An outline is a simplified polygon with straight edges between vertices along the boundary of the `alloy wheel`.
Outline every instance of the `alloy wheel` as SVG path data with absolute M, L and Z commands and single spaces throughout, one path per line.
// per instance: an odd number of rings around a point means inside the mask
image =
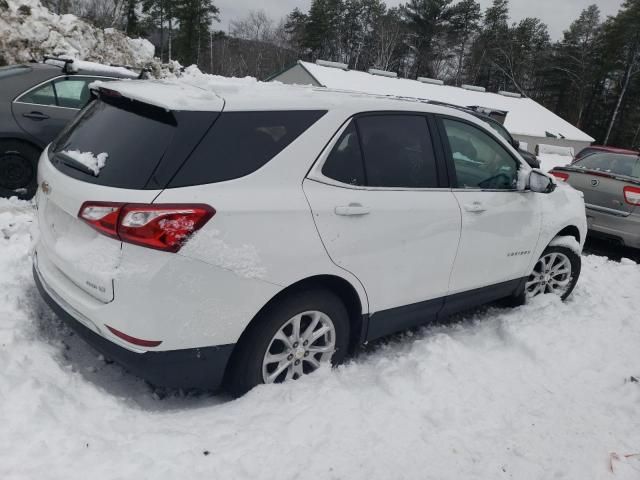
M 531 298 L 540 294 L 551 293 L 561 296 L 565 293 L 570 286 L 572 277 L 572 267 L 570 259 L 565 254 L 558 252 L 552 252 L 542 256 L 537 262 L 525 285 L 526 297 Z
M 307 311 L 294 316 L 281 326 L 271 340 L 263 359 L 262 370 L 264 383 L 277 383 L 298 378 L 319 368 L 322 363 L 329 362 L 335 350 L 336 342 L 336 333 L 334 324 L 327 314 L 317 311 Z

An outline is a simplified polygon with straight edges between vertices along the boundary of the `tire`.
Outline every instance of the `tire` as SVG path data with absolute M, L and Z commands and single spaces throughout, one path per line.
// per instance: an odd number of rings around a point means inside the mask
M 555 293 L 564 301 L 570 296 L 576 285 L 580 275 L 581 269 L 581 256 L 567 247 L 557 246 L 550 246 L 545 249 L 536 263 L 533 270 L 527 279 L 524 290 L 515 297 L 521 304 L 542 293 Z M 565 259 L 568 261 L 571 271 L 566 274 L 553 275 L 554 264 L 560 268 L 560 262 Z M 554 259 L 555 254 L 555 259 L 550 266 L 549 274 L 545 274 L 544 267 L 544 259 Z M 558 286 L 562 284 L 561 288 L 553 288 L 554 285 Z M 558 268 L 555 272 L 560 272 L 564 269 Z M 537 283 L 537 287 L 533 286 Z
M 333 366 L 343 362 L 347 354 L 350 334 L 350 323 L 346 307 L 337 295 L 327 290 L 307 290 L 292 293 L 260 313 L 242 337 L 236 348 L 227 377 L 227 389 L 235 396 L 243 395 L 257 385 L 270 382 L 265 381 L 265 375 L 275 376 L 274 383 L 297 378 L 301 369 L 305 375 L 313 370 L 312 359 L 317 363 L 328 361 L 328 356 Z M 282 340 L 274 337 L 280 332 L 284 333 L 288 339 L 295 338 L 293 326 L 297 317 L 300 317 L 299 329 L 301 338 L 316 317 L 318 320 L 313 333 L 321 333 L 319 329 L 328 327 L 327 320 L 332 324 L 333 328 L 312 343 L 303 345 L 302 338 L 298 344 L 288 341 L 289 347 Z M 278 362 L 268 363 L 266 355 L 269 350 L 273 358 L 285 357 Z M 285 364 L 291 365 L 276 376 L 277 371 Z M 314 352 L 321 349 L 326 349 L 326 353 Z M 333 347 L 329 341 L 331 337 L 334 341 Z M 294 377 L 289 377 L 295 369 Z
M 28 144 L 18 141 L 10 140 L 0 142 L 0 196 L 5 197 L 16 196 L 21 199 L 26 200 L 30 199 L 34 196 L 37 189 L 37 164 L 39 156 L 41 152 L 36 148 Z

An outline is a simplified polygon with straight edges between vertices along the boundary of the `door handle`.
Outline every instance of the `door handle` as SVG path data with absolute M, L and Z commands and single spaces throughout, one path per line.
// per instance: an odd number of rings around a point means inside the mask
M 358 203 L 351 203 L 346 206 L 336 206 L 334 211 L 336 215 L 347 216 L 360 216 L 369 214 L 370 210 L 366 207 L 365 207 Z
M 29 118 L 35 120 L 45 120 L 51 118 L 47 115 L 42 113 L 43 112 L 31 111 L 33 112 L 25 113 L 24 112 L 23 117 Z
M 464 208 L 467 212 L 476 213 L 481 213 L 485 211 L 486 211 L 486 209 L 481 202 L 477 201 L 469 204 L 464 204 Z

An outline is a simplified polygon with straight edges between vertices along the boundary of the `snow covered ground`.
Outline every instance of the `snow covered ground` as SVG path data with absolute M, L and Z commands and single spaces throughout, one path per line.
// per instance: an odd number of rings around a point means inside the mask
M 208 395 L 161 395 L 115 365 L 106 363 L 59 322 L 38 297 L 30 272 L 30 231 L 34 213 L 29 203 L 0 198 L 0 479 L 129 479 L 133 478 L 298 479 L 640 479 L 640 438 L 640 384 L 629 380 L 632 375 L 640 375 L 640 266 L 626 259 L 618 263 L 596 256 L 584 256 L 583 275 L 571 299 L 564 304 L 548 295 L 518 309 L 485 309 L 462 317 L 454 325 L 431 327 L 378 344 L 336 371 L 325 370 L 289 385 L 259 387 L 238 400 Z

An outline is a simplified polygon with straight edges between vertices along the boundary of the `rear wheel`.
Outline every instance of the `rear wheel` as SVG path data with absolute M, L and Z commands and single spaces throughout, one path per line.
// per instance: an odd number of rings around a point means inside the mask
M 7 197 L 16 196 L 22 199 L 29 199 L 33 197 L 37 188 L 37 163 L 40 151 L 32 146 L 18 141 L 2 141 L 0 144 L 0 196 Z
M 257 385 L 264 383 L 278 383 L 297 379 L 314 371 L 326 362 L 336 365 L 342 362 L 346 355 L 349 342 L 349 320 L 347 310 L 339 297 L 329 291 L 323 290 L 297 292 L 278 302 L 264 311 L 243 337 L 234 356 L 228 378 L 228 385 L 231 392 L 236 395 L 241 395 Z
M 560 296 L 563 301 L 569 296 L 575 287 L 579 277 L 581 268 L 581 259 L 579 255 L 569 248 L 557 246 L 553 246 L 546 249 L 536 263 L 526 282 L 524 294 L 527 300 L 541 294 L 551 293 Z

